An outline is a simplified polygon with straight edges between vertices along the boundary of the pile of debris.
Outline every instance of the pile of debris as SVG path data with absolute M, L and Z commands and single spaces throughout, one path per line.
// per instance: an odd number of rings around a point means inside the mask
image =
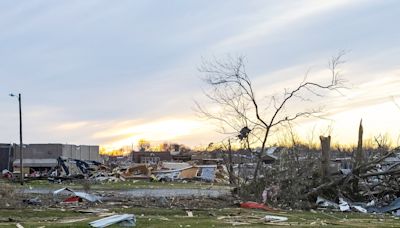
M 159 181 L 166 181 L 189 180 L 197 180 L 206 182 L 229 183 L 229 179 L 227 170 L 225 165 L 191 165 L 188 163 L 162 163 L 160 168 L 152 172 L 152 179 Z
M 309 198 L 323 193 L 333 195 L 335 200 L 339 202 L 339 209 L 342 211 L 347 211 L 353 208 L 358 211 L 365 212 L 374 212 L 381 213 L 392 212 L 397 215 L 400 215 L 400 158 L 400 150 L 396 149 L 385 154 L 373 156 L 371 160 L 365 163 L 359 164 L 352 169 L 332 175 L 327 182 L 321 184 L 311 189 L 307 194 Z
M 94 176 L 100 176 L 105 173 L 109 173 L 110 169 L 106 166 L 99 162 L 93 161 L 82 161 L 84 160 L 65 158 L 59 157 L 57 160 L 59 164 L 55 168 L 50 171 L 48 176 L 49 176 L 48 180 L 52 182 L 61 182 L 67 180 L 86 179 L 90 179 Z
M 106 181 L 111 182 L 115 182 L 136 179 L 143 179 L 155 181 L 197 181 L 221 183 L 229 183 L 229 177 L 226 166 L 222 165 L 197 165 L 184 162 L 160 162 L 156 164 L 150 164 L 146 163 L 134 164 L 124 167 L 117 167 L 112 169 L 100 163 L 92 161 L 85 161 L 74 159 L 67 159 L 59 157 L 57 168 L 52 171 L 48 180 L 54 182 L 60 182 L 68 180 L 84 179 L 96 182 L 102 182 Z
M 343 211 L 356 211 L 366 213 L 380 213 L 391 212 L 400 216 L 400 148 L 382 153 L 372 155 L 368 160 L 358 164 L 353 157 L 352 159 L 353 168 L 330 170 L 327 174 L 321 173 L 323 164 L 320 157 L 315 153 L 310 153 L 305 157 L 299 157 L 295 148 L 288 150 L 286 154 L 282 156 L 280 161 L 265 166 L 261 177 L 247 185 L 245 185 L 237 191 L 243 198 L 247 198 L 253 200 L 262 201 L 271 205 L 282 208 L 310 209 L 323 207 Z

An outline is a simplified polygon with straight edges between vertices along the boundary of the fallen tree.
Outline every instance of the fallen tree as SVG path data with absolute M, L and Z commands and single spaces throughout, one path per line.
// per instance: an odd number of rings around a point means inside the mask
M 300 150 L 307 150 L 306 148 L 294 147 L 284 149 L 279 160 L 274 163 L 264 167 L 262 179 L 258 180 L 256 184 L 251 183 L 241 188 L 242 197 L 248 200 L 261 200 L 262 195 L 267 195 L 267 203 L 277 207 L 285 208 L 308 209 L 317 207 L 315 203 L 318 196 L 322 196 L 332 200 L 338 202 L 340 198 L 346 199 L 350 202 L 368 203 L 373 200 L 378 205 L 383 206 L 388 204 L 400 196 L 400 152 L 400 148 L 394 149 L 383 154 L 378 153 L 374 154 L 364 163 L 356 163 L 353 159 L 353 163 L 359 165 L 351 169 L 330 173 L 329 178 L 320 171 L 326 162 L 322 158 L 321 152 L 311 150 L 303 154 L 309 154 L 302 159 L 298 159 Z M 357 186 L 352 185 L 357 180 Z

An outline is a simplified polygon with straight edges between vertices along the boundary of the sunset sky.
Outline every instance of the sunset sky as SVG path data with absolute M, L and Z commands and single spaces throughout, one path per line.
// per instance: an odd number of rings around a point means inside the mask
M 177 142 L 192 146 L 206 145 L 210 142 L 216 142 L 224 137 L 217 133 L 214 123 L 200 119 L 193 110 L 195 100 L 206 103 L 202 91 L 205 86 L 198 68 L 203 59 L 220 58 L 241 55 L 246 57 L 246 70 L 256 86 L 256 94 L 261 97 L 282 93 L 285 88 L 290 88 L 300 83 L 306 71 L 310 71 L 310 79 L 329 78 L 328 60 L 342 50 L 346 50 L 345 64 L 341 66 L 341 74 L 348 82 L 349 89 L 343 91 L 343 95 L 331 94 L 318 103 L 324 103 L 323 119 L 306 119 L 295 124 L 297 131 L 305 137 L 314 128 L 317 136 L 331 126 L 333 141 L 349 144 L 357 141 L 357 128 L 359 121 L 363 119 L 366 138 L 387 133 L 391 135 L 396 145 L 400 132 L 400 1 L 395 0 L 277 1 L 258 0 L 249 1 L 223 0 L 201 1 L 131 1 L 125 0 L 113 1 L 97 0 L 43 1 L 0 1 L 0 143 L 18 142 L 18 102 L 9 93 L 22 93 L 23 105 L 24 143 L 54 143 L 99 144 L 109 148 L 135 144 L 142 138 L 155 142 Z

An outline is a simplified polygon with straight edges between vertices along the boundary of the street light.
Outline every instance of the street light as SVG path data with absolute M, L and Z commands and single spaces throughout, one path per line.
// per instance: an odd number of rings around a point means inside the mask
M 19 92 L 18 96 L 19 108 L 19 126 L 20 144 L 19 148 L 20 160 L 20 184 L 22 185 L 24 184 L 23 169 L 23 155 L 22 150 L 23 146 L 22 135 L 22 119 L 21 102 L 21 95 Z M 11 93 L 9 95 L 12 97 L 17 97 L 17 96 Z

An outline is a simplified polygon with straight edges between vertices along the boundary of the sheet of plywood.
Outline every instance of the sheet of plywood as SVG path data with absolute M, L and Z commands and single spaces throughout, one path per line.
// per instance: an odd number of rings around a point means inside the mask
M 185 169 L 181 171 L 179 178 L 184 179 L 192 179 L 196 177 L 198 173 L 199 169 L 200 168 L 195 167 L 191 167 L 186 169 Z

